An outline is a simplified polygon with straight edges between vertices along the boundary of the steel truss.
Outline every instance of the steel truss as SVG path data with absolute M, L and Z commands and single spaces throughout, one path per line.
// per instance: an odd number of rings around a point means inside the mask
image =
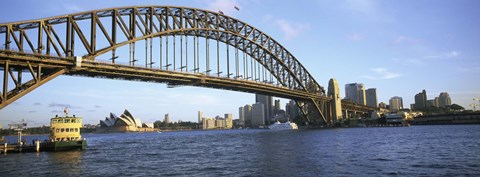
M 193 8 L 166 6 L 135 6 L 129 7 L 104 9 L 36 20 L 0 24 L 0 37 L 3 36 L 3 47 L 0 51 L 0 69 L 3 69 L 3 89 L 0 99 L 0 109 L 48 81 L 62 74 L 159 82 L 168 83 L 172 85 L 192 85 L 266 94 L 295 99 L 304 115 L 309 115 L 310 121 L 319 124 L 329 124 L 329 116 L 325 114 L 330 97 L 326 97 L 324 88 L 320 86 L 303 65 L 286 49 L 270 36 L 240 20 L 214 12 Z M 145 63 L 140 67 L 137 53 L 140 41 L 145 41 Z M 128 65 L 121 64 L 118 60 L 128 58 L 118 56 L 124 46 L 129 46 Z M 22 83 L 21 76 L 27 70 L 32 76 L 32 80 Z M 216 41 L 216 60 L 211 62 L 215 53 L 210 52 L 210 46 L 215 45 L 209 41 Z M 226 53 L 226 57 L 220 60 L 220 42 L 226 46 L 222 53 Z M 97 59 L 111 54 L 109 63 Z M 200 39 L 205 39 L 204 51 L 200 50 Z M 15 87 L 9 90 L 9 80 L 13 80 Z M 154 42 L 159 44 L 159 52 L 153 49 Z M 73 57 L 82 56 L 80 64 Z M 201 52 L 205 53 L 205 61 L 200 59 Z M 153 53 L 159 53 L 159 58 L 154 59 Z M 217 73 L 212 73 L 214 69 L 215 64 Z M 193 57 L 188 51 L 192 52 L 193 43 Z

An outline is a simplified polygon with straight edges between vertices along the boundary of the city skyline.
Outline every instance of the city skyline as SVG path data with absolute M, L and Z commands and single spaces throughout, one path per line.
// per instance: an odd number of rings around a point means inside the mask
M 476 8 L 480 3 L 475 1 L 462 1 L 448 2 L 426 1 L 411 3 L 375 1 L 312 1 L 282 2 L 279 6 L 277 1 L 161 1 L 146 1 L 141 4 L 128 1 L 59 1 L 53 5 L 47 5 L 43 2 L 31 1 L 17 2 L 11 1 L 9 6 L 0 7 L 1 13 L 14 15 L 0 16 L 0 23 L 50 17 L 104 8 L 132 5 L 173 5 L 200 8 L 216 12 L 220 10 L 224 13 L 254 26 L 276 39 L 292 53 L 326 90 L 329 78 L 336 78 L 340 86 L 353 82 L 363 83 L 369 88 L 376 88 L 378 102 L 387 102 L 393 96 L 403 97 L 404 106 L 414 102 L 414 95 L 423 89 L 427 90 L 427 98 L 433 98 L 443 92 L 448 92 L 452 103 L 456 103 L 468 109 L 474 98 L 480 96 L 480 85 L 474 76 L 480 73 L 480 54 L 476 47 L 480 40 L 478 25 L 474 19 L 480 15 Z M 23 97 L 0 111 L 0 122 L 3 126 L 24 119 L 34 124 L 48 124 L 49 118 L 61 113 L 63 107 L 70 107 L 72 113 L 84 117 L 85 123 L 96 123 L 110 112 L 119 112 L 125 108 L 135 112 L 137 116 L 148 121 L 152 119 L 162 120 L 164 114 L 169 113 L 174 121 L 196 121 L 197 110 L 204 110 L 205 114 L 213 115 L 231 112 L 234 118 L 238 118 L 238 106 L 252 103 L 255 98 L 255 94 L 244 93 L 194 87 L 167 88 L 166 84 L 159 84 L 65 76 L 60 76 Z M 345 91 L 340 87 L 341 98 L 345 97 Z M 281 103 L 288 103 L 287 99 L 282 99 Z M 238 6 L 241 10 L 235 10 L 233 6 Z M 410 13 L 415 9 L 415 17 Z M 294 12 L 286 14 L 286 10 Z M 24 2 L 31 5 L 23 6 Z

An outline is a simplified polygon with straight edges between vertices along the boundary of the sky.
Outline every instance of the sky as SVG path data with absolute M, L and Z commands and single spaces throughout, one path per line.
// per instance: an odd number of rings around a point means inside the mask
M 471 110 L 472 99 L 480 97 L 480 35 L 478 19 L 480 15 L 480 0 L 425 0 L 419 1 L 381 0 L 305 0 L 289 1 L 267 0 L 174 0 L 152 1 L 110 0 L 48 0 L 38 1 L 34 0 L 16 1 L 4 1 L 0 7 L 0 23 L 37 19 L 98 9 L 136 5 L 181 6 L 210 10 L 216 12 L 221 11 L 253 26 L 275 39 L 295 56 L 307 69 L 320 84 L 327 88 L 329 78 L 337 78 L 343 98 L 345 84 L 355 82 L 364 84 L 366 88 L 377 88 L 378 102 L 387 102 L 393 96 L 402 96 L 405 108 L 414 102 L 414 95 L 426 89 L 428 99 L 432 99 L 442 92 L 448 92 L 453 102 Z M 238 107 L 255 101 L 254 94 L 196 87 L 185 87 L 169 88 L 164 84 L 65 76 L 60 76 L 29 93 L 0 111 L 0 123 L 5 128 L 8 124 L 26 120 L 30 126 L 48 125 L 49 119 L 62 111 L 64 107 L 70 107 L 70 113 L 83 117 L 84 123 L 97 124 L 112 112 L 119 115 L 126 109 L 144 122 L 163 120 L 164 114 L 170 113 L 171 121 L 197 121 L 197 111 L 203 111 L 204 115 L 212 117 L 232 113 L 234 118 L 238 118 Z M 282 98 L 282 108 L 288 100 Z M 238 6 L 240 10 L 235 10 L 233 6 Z

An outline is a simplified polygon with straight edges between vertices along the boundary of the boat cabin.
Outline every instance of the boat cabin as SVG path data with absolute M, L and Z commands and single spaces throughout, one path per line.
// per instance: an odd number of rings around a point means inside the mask
M 77 141 L 81 140 L 80 128 L 82 127 L 82 118 L 80 117 L 75 117 L 75 115 L 72 116 L 74 117 L 69 117 L 68 115 L 64 117 L 58 117 L 58 114 L 55 118 L 51 118 L 51 126 L 50 141 Z

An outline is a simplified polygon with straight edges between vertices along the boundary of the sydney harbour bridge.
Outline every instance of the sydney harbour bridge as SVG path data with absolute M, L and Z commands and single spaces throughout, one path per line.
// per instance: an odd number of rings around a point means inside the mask
M 364 114 L 373 111 L 374 108 L 345 101 L 335 98 L 336 93 L 329 93 L 321 86 L 293 54 L 267 34 L 246 23 L 223 14 L 194 8 L 167 6 L 133 6 L 127 7 L 105 9 L 34 20 L 0 24 L 0 69 L 3 75 L 3 86 L 0 91 L 0 110 L 6 106 L 47 82 L 61 75 L 65 75 L 164 83 L 170 87 L 183 86 L 195 86 L 262 94 L 291 99 L 295 100 L 302 113 L 312 125 L 329 125 L 338 118 L 337 107 L 341 106 L 344 115 L 352 112 Z

